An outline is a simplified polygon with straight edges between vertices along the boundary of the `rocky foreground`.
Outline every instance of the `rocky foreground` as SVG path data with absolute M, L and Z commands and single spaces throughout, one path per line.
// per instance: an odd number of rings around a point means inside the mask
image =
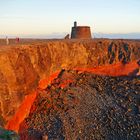
M 68 71 L 62 70 L 61 72 L 51 85 L 50 85 L 44 90 L 38 89 L 38 94 L 31 108 L 29 116 L 21 123 L 19 131 L 20 139 L 23 140 L 42 140 L 40 139 L 49 140 L 113 140 L 136 140 L 140 139 L 140 76 L 135 77 L 129 76 L 114 77 L 108 76 L 100 76 L 86 72 L 74 71 Z

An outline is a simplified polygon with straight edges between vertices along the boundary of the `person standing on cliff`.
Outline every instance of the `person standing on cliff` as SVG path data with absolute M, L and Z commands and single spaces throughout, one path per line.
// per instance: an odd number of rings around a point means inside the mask
M 6 37 L 6 44 L 9 45 L 9 40 L 7 36 Z
M 19 43 L 19 37 L 16 38 L 16 43 Z

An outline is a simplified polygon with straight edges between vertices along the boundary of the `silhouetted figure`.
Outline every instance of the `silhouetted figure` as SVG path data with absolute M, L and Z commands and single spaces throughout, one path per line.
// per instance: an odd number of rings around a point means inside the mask
M 6 44 L 9 45 L 9 40 L 7 36 L 6 37 Z
M 19 37 L 16 38 L 16 43 L 19 43 Z

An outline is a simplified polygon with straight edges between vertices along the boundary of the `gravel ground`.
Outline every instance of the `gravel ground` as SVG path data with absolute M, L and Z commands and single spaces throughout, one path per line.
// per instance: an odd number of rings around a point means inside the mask
M 53 83 L 45 90 L 38 90 L 39 94 L 36 99 L 32 107 L 30 114 L 23 122 L 20 127 L 19 133 L 21 137 L 21 140 L 38 140 L 45 136 L 49 140 L 140 140 L 140 77 L 117 77 L 99 76 L 89 73 L 81 73 L 77 71 L 62 71 L 57 79 L 55 79 Z

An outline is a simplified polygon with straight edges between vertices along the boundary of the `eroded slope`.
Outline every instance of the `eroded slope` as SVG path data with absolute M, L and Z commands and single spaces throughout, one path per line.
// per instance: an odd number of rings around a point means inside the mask
M 97 139 L 105 140 L 112 139 L 135 140 L 140 138 L 140 76 L 135 77 L 121 76 L 123 77 L 100 76 L 89 73 L 76 71 L 63 71 L 59 75 L 53 82 L 53 83 L 44 90 L 39 90 L 38 95 L 36 99 L 31 108 L 29 116 L 24 120 L 20 126 L 19 133 L 22 140 L 41 140 L 42 137 L 45 137 L 50 140 L 53 139 L 63 139 L 76 140 L 80 139 L 82 140 L 86 139 L 90 140 Z

